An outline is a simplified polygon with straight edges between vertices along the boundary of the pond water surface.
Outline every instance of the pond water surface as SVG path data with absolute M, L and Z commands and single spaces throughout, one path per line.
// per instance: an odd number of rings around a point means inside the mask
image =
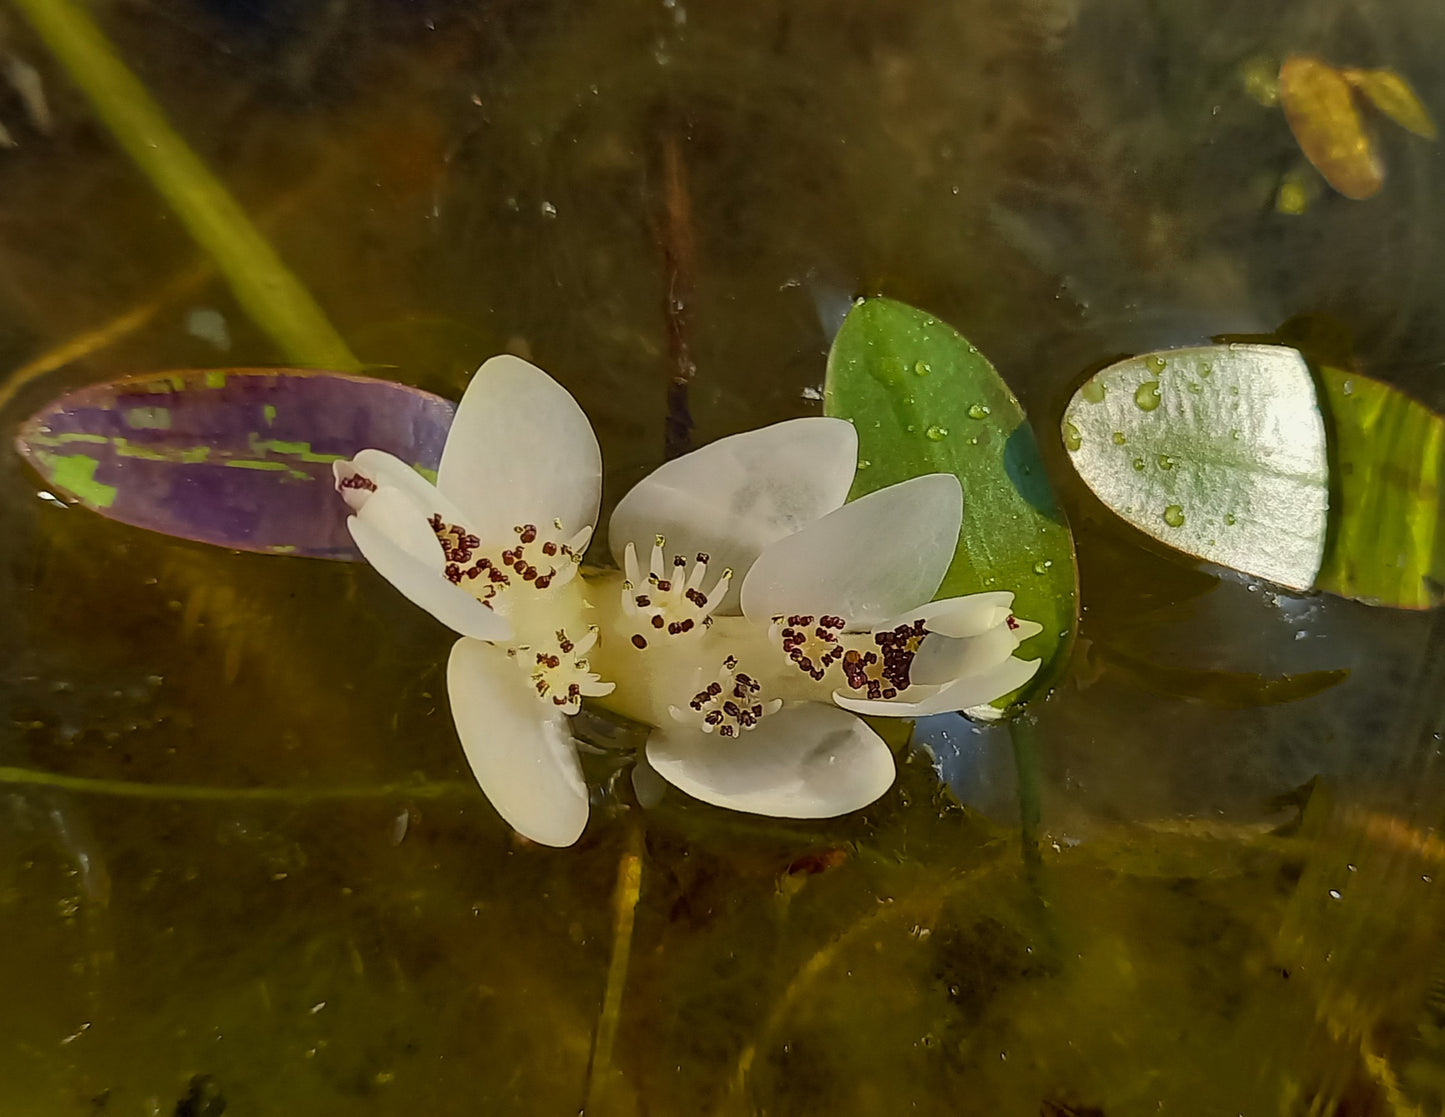
M 1305 314 L 1350 342 L 1358 368 L 1445 408 L 1439 147 L 1382 131 L 1387 184 L 1370 202 L 1351 202 L 1313 180 L 1305 213 L 1278 211 L 1281 181 L 1309 172 L 1279 112 L 1249 95 L 1251 66 L 1298 51 L 1406 74 L 1437 117 L 1445 115 L 1445 11 L 1429 3 L 1064 0 L 929 2 L 702 0 L 440 3 L 103 0 L 92 12 L 184 136 L 226 181 L 360 358 L 380 373 L 455 398 L 480 360 L 504 349 L 530 356 L 571 390 L 595 423 L 608 466 L 603 512 L 664 456 L 671 324 L 686 322 L 697 443 L 818 409 L 829 337 L 855 294 L 880 292 L 928 308 L 987 352 L 1029 409 L 1078 544 L 1083 616 L 1070 670 L 1036 715 L 1042 839 L 1026 849 L 1009 730 L 945 718 L 921 727 L 889 795 L 856 816 L 805 825 L 732 815 L 671 795 L 641 811 L 615 746 L 588 758 L 593 820 L 575 849 L 551 851 L 516 840 L 471 781 L 445 705 L 446 633 L 360 565 L 232 553 L 140 532 L 37 496 L 41 483 L 14 455 L 0 458 L 0 808 L 0 1110 L 8 1114 L 633 1114 L 1328 1115 L 1440 1113 L 1445 1103 L 1445 993 L 1441 749 L 1445 630 L 1439 617 L 1280 591 L 1166 554 L 1108 515 L 1067 467 L 1057 420 L 1085 372 L 1122 354 L 1271 331 Z M 283 362 L 20 16 L 0 9 L 0 52 L 37 70 L 49 113 L 7 89 L 0 113 L 15 146 L 0 151 L 0 387 L 6 431 L 64 389 L 136 371 Z M 1276 675 L 1340 668 L 1344 683 L 1293 704 L 1218 704 L 1191 694 L 1188 678 L 1214 670 Z M 668 309 L 681 167 L 688 241 L 684 316 Z M 615 900 L 620 870 L 640 881 L 636 910 Z

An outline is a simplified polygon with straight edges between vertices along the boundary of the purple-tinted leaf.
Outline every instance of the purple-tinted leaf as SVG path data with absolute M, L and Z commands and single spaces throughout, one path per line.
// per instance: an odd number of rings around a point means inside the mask
M 110 518 L 158 532 L 236 549 L 352 560 L 359 559 L 345 526 L 346 507 L 333 490 L 331 462 L 370 447 L 389 451 L 431 478 L 438 464 L 456 405 L 432 394 L 385 380 L 304 369 L 223 369 L 150 374 L 89 386 L 58 398 L 20 426 L 16 447 L 51 487 Z

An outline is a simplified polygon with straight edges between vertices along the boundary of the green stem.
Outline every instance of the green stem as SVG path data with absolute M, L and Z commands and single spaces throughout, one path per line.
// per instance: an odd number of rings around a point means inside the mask
M 1038 843 L 1042 812 L 1041 801 L 1041 781 L 1037 747 L 1036 722 L 1032 715 L 1024 714 L 1010 720 L 1009 727 L 1016 768 L 1020 814 L 1021 839 L 1025 861 L 1034 865 L 1039 859 Z
M 13 0 L 70 76 L 114 137 L 175 212 L 193 239 L 213 258 L 242 308 L 275 342 L 289 360 L 299 364 L 354 371 L 362 367 L 306 289 L 291 272 L 228 191 L 169 124 L 164 113 L 83 9 L 71 0 Z
M 640 897 L 642 878 L 642 830 L 634 825 L 629 835 L 628 842 L 619 862 L 614 897 L 614 935 L 602 1006 L 589 1069 L 586 1101 L 582 1111 L 589 1115 L 605 1115 L 621 1111 L 618 1073 L 612 1062 L 612 1058 L 630 961 L 636 910 Z
M 429 799 L 475 793 L 475 786 L 468 783 L 443 781 L 407 782 L 348 787 L 313 788 L 299 787 L 258 787 L 234 788 L 181 784 L 152 784 L 68 775 L 0 765 L 0 785 L 24 785 L 54 788 L 78 793 L 126 798 L 181 801 L 254 801 L 304 803 L 316 801 L 402 797 Z

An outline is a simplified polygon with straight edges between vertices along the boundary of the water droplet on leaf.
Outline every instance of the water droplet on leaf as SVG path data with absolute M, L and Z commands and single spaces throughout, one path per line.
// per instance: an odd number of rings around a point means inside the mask
M 1115 431 L 1112 435 L 1112 440 L 1115 445 L 1121 446 L 1126 444 L 1127 439 L 1123 431 Z
M 1164 358 L 1156 354 L 1146 357 L 1145 364 L 1151 371 L 1157 375 L 1162 373 L 1167 368 L 1167 363 Z
M 931 367 L 926 361 L 920 360 L 914 364 L 914 371 L 916 375 L 921 377 L 929 375 L 931 371 Z
M 1064 425 L 1064 440 L 1067 449 L 1072 452 L 1080 449 L 1082 442 L 1082 438 L 1077 426 L 1070 421 L 1066 421 Z
M 1168 454 L 1162 453 L 1157 456 L 1157 464 L 1161 470 L 1171 470 L 1177 461 Z
M 969 407 L 967 413 L 970 418 L 977 420 L 981 420 L 987 417 L 990 413 L 990 408 L 982 403 L 975 403 Z
M 949 430 L 944 426 L 934 425 L 927 428 L 925 434 L 928 439 L 932 441 L 941 441 L 948 436 Z
M 1147 412 L 1155 410 L 1160 405 L 1160 387 L 1158 381 L 1146 381 L 1137 388 L 1134 397 L 1134 402 L 1139 409 Z
M 1168 526 L 1176 528 L 1181 527 L 1185 522 L 1185 515 L 1181 505 L 1173 504 L 1165 508 L 1163 515 L 1163 519 Z
M 1104 400 L 1106 392 L 1105 385 L 1097 379 L 1091 379 L 1082 386 L 1079 394 L 1088 403 L 1099 403 Z

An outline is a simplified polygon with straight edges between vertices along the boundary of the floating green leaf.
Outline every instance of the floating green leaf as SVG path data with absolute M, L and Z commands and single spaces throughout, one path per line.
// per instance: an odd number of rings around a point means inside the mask
M 1329 428 L 1333 477 L 1331 535 L 1316 586 L 1329 592 L 1377 604 L 1419 609 L 1438 606 L 1445 597 L 1445 535 L 1442 530 L 1441 481 L 1445 474 L 1445 419 L 1380 381 L 1328 367 L 1320 370 L 1325 417 Z
M 1317 588 L 1367 602 L 1405 608 L 1431 608 L 1445 596 L 1445 532 L 1441 532 L 1440 479 L 1445 473 L 1445 419 L 1381 382 L 1326 366 L 1315 375 L 1297 350 L 1279 346 L 1236 343 L 1142 355 L 1097 372 L 1076 394 L 1065 411 L 1062 435 L 1076 470 L 1106 506 L 1139 529 L 1174 549 L 1296 589 Z
M 1075 469 L 1106 506 L 1136 527 L 1173 548 L 1298 590 L 1311 587 L 1321 562 L 1327 532 L 1328 478 L 1325 433 L 1309 368 L 1298 351 L 1278 346 L 1234 344 L 1181 350 L 1130 358 L 1098 372 L 1076 393 L 1065 412 L 1062 432 Z
M 1013 590 L 1017 615 L 1040 622 L 1045 630 L 1020 647 L 1020 657 L 1042 657 L 1045 663 L 1024 694 L 1046 687 L 1062 663 L 1075 628 L 1077 583 L 1072 536 L 1050 490 L 1032 431 L 1018 402 L 988 360 L 953 328 L 928 314 L 895 301 L 877 298 L 854 305 L 837 335 L 828 359 L 825 410 L 853 422 L 859 435 L 859 471 L 851 494 L 854 498 L 923 473 L 946 472 L 958 476 L 964 491 L 964 517 L 956 553 L 938 596 L 998 590 Z

